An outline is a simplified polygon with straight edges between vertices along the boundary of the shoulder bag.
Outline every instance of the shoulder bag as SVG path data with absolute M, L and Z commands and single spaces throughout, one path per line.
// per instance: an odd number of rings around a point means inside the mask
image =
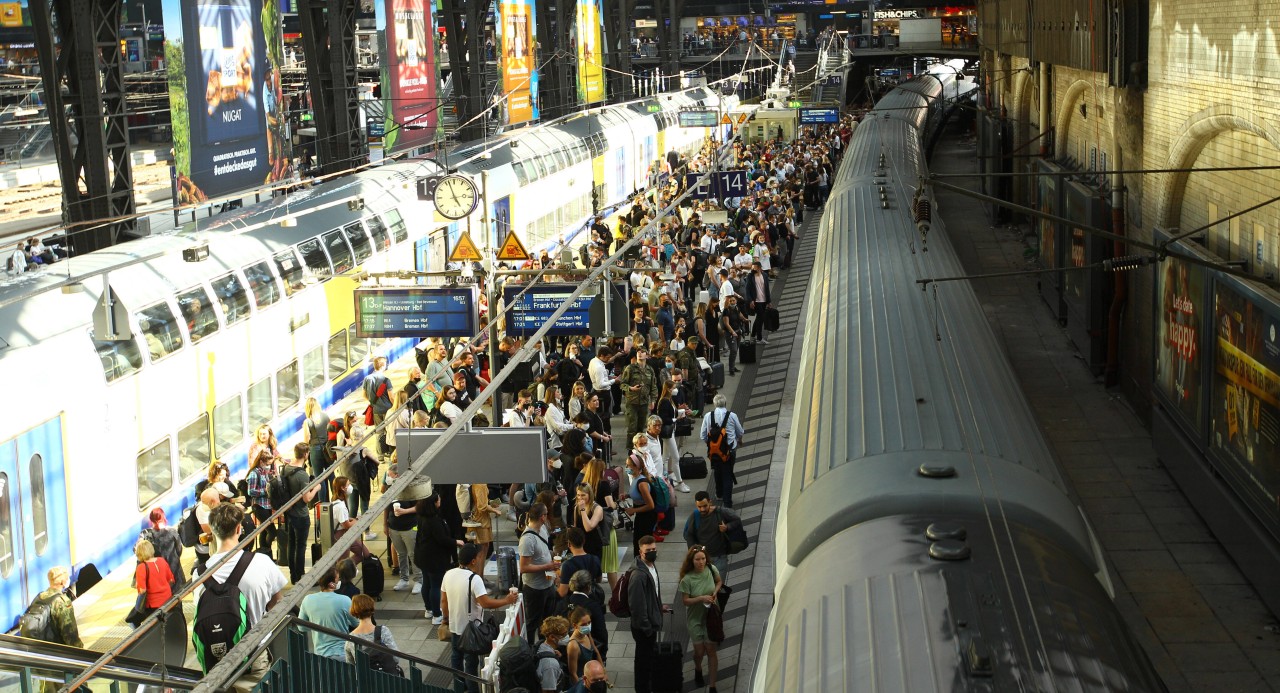
M 459 648 L 462 652 L 480 657 L 487 656 L 492 650 L 493 643 L 498 635 L 498 627 L 491 617 L 482 617 L 478 619 L 471 619 L 460 636 Z M 471 614 L 474 597 L 469 580 L 468 589 L 468 616 Z M 473 572 L 472 580 L 476 577 Z

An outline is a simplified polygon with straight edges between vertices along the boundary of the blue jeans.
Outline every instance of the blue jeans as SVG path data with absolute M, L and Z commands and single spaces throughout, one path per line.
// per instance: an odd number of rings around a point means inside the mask
M 323 445 L 312 445 L 309 449 L 309 461 L 311 474 L 313 478 L 319 477 L 330 464 L 328 457 Z M 318 498 L 318 502 L 325 503 L 329 503 L 330 497 L 328 478 L 325 483 L 319 487 Z
M 310 519 L 309 515 L 298 516 L 286 515 L 290 540 L 289 553 L 289 565 L 291 582 L 297 583 L 305 573 L 305 559 L 307 550 L 311 543 L 310 534 Z
M 464 653 L 460 648 L 461 636 L 454 633 L 452 637 L 451 660 L 451 667 L 456 670 L 460 670 L 472 675 L 476 675 L 478 671 L 479 656 Z M 453 690 L 457 693 L 479 693 L 478 684 L 455 677 L 453 683 Z
M 421 592 L 423 599 L 425 610 L 430 612 L 434 615 L 441 615 L 440 598 L 442 581 L 443 577 L 443 573 L 433 573 L 423 570 L 422 573 L 422 580 L 423 588 Z

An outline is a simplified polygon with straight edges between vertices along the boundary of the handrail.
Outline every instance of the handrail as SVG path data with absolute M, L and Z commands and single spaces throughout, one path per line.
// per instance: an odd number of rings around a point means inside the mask
M 392 656 L 434 669 L 446 671 L 455 676 L 482 686 L 492 686 L 492 682 L 477 676 L 413 655 L 386 646 L 373 640 L 368 640 L 330 629 L 303 619 L 297 616 L 290 615 L 281 623 L 286 627 L 295 625 L 352 643 L 359 648 L 370 648 Z M 259 648 L 248 660 L 251 662 L 263 648 Z
M 0 667 L 24 667 L 70 673 L 79 672 L 94 660 L 81 649 L 60 644 L 34 640 L 12 635 L 0 635 Z M 169 667 L 129 657 L 119 657 L 99 672 L 97 676 L 138 684 L 193 689 L 203 676 L 199 671 L 177 667 Z

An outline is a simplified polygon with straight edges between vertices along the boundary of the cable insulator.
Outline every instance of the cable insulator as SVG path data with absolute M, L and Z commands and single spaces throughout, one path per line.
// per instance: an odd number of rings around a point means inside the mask
M 931 227 L 931 203 L 929 199 L 923 197 L 919 197 L 914 200 L 912 210 L 913 218 L 921 235 L 926 236 Z
M 1127 255 L 1104 260 L 1101 264 L 1104 271 L 1113 272 L 1117 272 L 1130 271 L 1152 263 L 1155 259 L 1151 256 Z

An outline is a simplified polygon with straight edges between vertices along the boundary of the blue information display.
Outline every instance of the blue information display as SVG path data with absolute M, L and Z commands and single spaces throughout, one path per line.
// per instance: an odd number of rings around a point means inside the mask
M 504 287 L 503 298 L 504 306 L 512 306 L 507 314 L 506 334 L 524 336 L 532 334 L 539 329 L 576 289 L 576 284 L 541 284 L 530 289 L 517 299 L 524 286 Z M 555 323 L 547 334 L 553 336 L 571 336 L 602 333 L 604 329 L 603 320 L 603 298 L 597 294 L 580 296 Z M 626 282 L 616 284 L 612 304 L 615 330 L 625 329 L 627 297 Z
M 719 122 L 719 116 L 717 112 L 713 110 L 691 110 L 678 112 L 678 122 L 680 127 L 716 127 Z
M 362 338 L 425 337 L 453 338 L 474 336 L 478 330 L 474 288 L 406 288 L 359 289 L 355 290 L 357 336 Z
M 835 108 L 802 108 L 800 111 L 800 124 L 833 124 L 839 122 L 839 110 Z
M 699 178 L 704 174 L 696 173 L 685 174 L 685 183 L 690 192 L 690 199 L 704 199 L 710 197 L 721 198 L 746 196 L 748 189 L 747 171 L 743 170 L 713 172 L 701 185 L 697 184 Z

